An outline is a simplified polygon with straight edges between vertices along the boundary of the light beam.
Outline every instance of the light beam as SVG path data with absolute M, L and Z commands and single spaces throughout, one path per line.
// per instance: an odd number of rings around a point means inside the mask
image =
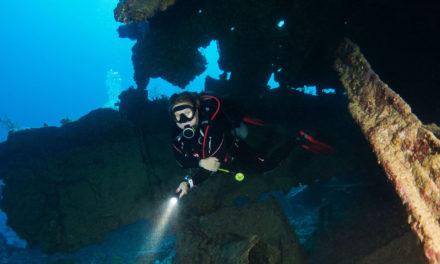
M 165 203 L 162 207 L 161 211 L 162 213 L 159 219 L 156 223 L 156 225 L 152 230 L 150 235 L 151 237 L 151 243 L 149 246 L 149 250 L 153 252 L 157 251 L 158 248 L 163 239 L 164 235 L 164 232 L 166 229 L 170 220 L 175 214 L 176 210 L 175 210 L 178 203 L 178 198 L 174 196 L 167 201 Z

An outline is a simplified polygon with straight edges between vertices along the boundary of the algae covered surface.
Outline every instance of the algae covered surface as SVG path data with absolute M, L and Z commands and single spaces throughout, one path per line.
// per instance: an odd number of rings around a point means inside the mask
M 431 263 L 440 263 L 440 182 L 439 178 L 440 172 L 440 141 L 431 131 L 426 129 L 419 120 L 411 111 L 410 106 L 396 93 L 380 80 L 378 75 L 373 71 L 357 46 L 347 39 L 340 47 L 335 67 L 341 76 L 341 80 L 345 87 L 350 101 L 349 110 L 356 122 L 360 125 L 365 136 L 369 141 L 378 158 L 378 162 L 384 169 L 388 177 L 393 183 L 397 192 L 401 198 L 409 213 L 408 221 L 424 246 L 426 256 Z

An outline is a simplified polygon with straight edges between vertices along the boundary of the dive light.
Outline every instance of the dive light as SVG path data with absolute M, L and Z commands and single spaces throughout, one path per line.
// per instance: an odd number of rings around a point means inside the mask
M 179 199 L 180 193 L 181 195 L 182 190 L 178 192 L 174 194 L 173 194 L 169 201 L 170 205 L 176 205 Z

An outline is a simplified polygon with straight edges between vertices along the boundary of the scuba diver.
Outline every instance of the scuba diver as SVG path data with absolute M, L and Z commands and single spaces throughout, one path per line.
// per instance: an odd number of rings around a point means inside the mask
M 262 125 L 262 121 L 246 117 L 243 110 L 236 106 L 228 104 L 211 95 L 184 92 L 170 97 L 168 111 L 176 124 L 173 143 L 173 147 L 175 158 L 179 165 L 184 168 L 197 168 L 195 172 L 185 177 L 176 190 L 180 198 L 187 194 L 189 190 L 196 187 L 211 175 L 218 171 L 243 171 L 247 173 L 265 173 L 274 170 L 290 153 L 294 147 L 299 144 L 310 151 L 321 154 L 329 154 L 337 151 L 324 143 L 318 141 L 301 131 L 299 137 L 292 138 L 275 151 L 271 157 L 264 157 L 250 147 L 244 140 L 247 136 L 248 132 L 245 122 L 257 125 Z M 306 140 L 313 145 L 305 145 Z

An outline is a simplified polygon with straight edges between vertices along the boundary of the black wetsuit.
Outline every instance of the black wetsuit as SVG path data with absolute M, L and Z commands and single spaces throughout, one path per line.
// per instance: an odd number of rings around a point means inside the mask
M 194 185 L 198 185 L 212 174 L 212 172 L 199 167 L 199 160 L 210 157 L 216 157 L 221 163 L 220 168 L 247 173 L 261 173 L 270 171 L 277 167 L 280 163 L 290 152 L 294 145 L 295 141 L 290 141 L 283 145 L 280 149 L 275 152 L 275 156 L 270 158 L 264 158 L 255 151 L 244 141 L 233 134 L 232 130 L 238 127 L 243 116 L 240 111 L 234 116 L 228 115 L 222 111 L 223 104 L 217 113 L 217 103 L 212 99 L 205 99 L 201 101 L 199 109 L 199 125 L 196 129 L 195 137 L 188 139 L 182 136 L 182 130 L 176 126 L 175 136 L 173 146 L 175 157 L 180 166 L 187 168 L 199 168 L 196 172 L 191 175 Z M 214 114 L 214 119 L 210 120 Z

